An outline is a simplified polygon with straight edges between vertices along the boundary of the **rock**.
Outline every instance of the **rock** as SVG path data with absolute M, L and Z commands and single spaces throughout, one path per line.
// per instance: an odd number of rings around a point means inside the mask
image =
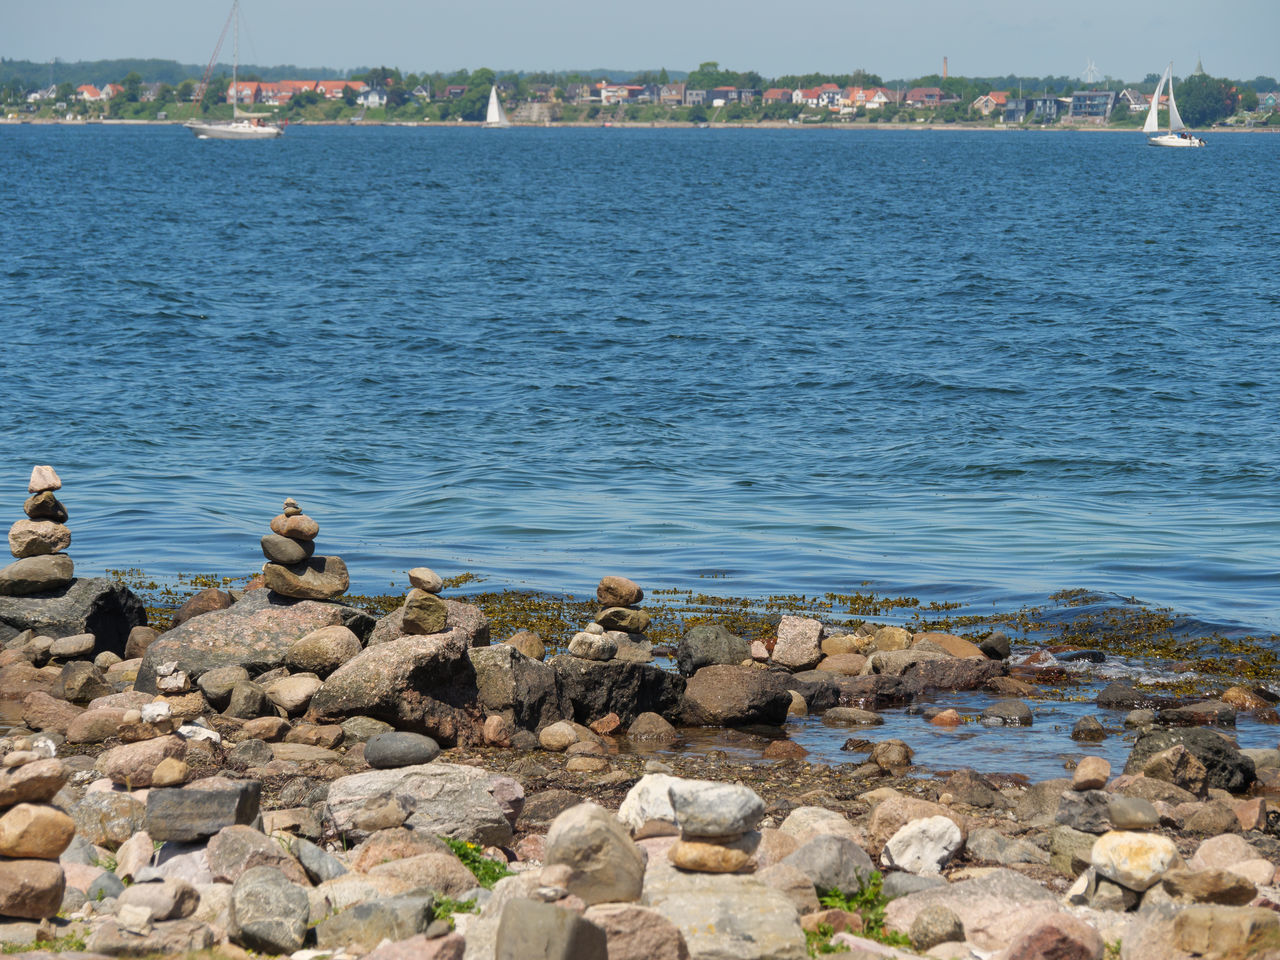
M 555 819 L 547 836 L 545 863 L 549 866 L 559 864 L 567 865 L 573 871 L 565 887 L 588 904 L 615 901 L 634 901 L 639 899 L 645 872 L 644 858 L 624 829 L 613 816 L 595 804 L 584 803 L 567 810 Z
M 982 723 L 990 725 L 1014 725 L 1027 726 L 1031 725 L 1033 720 L 1030 708 L 1020 700 L 1002 700 L 989 706 L 982 711 Z
M 546 646 L 536 632 L 525 630 L 519 630 L 504 643 L 513 647 L 526 657 L 539 661 L 545 660 L 546 652 Z
M 205 839 L 232 825 L 248 825 L 255 822 L 260 811 L 261 782 L 256 780 L 230 780 L 220 777 L 208 777 L 180 789 L 152 789 L 147 794 L 145 830 L 154 840 L 187 842 Z
M 889 929 L 908 932 L 916 916 L 927 907 L 938 905 L 948 907 L 959 917 L 964 927 L 967 942 L 985 951 L 997 950 L 1006 946 L 1030 912 L 1035 909 L 1056 910 L 1056 896 L 1038 883 L 1011 870 L 1000 868 L 975 879 L 961 881 L 917 892 L 891 901 L 886 908 L 886 923 Z
M 58 683 L 52 691 L 53 696 L 74 703 L 83 705 L 96 698 L 108 695 L 114 692 L 100 669 L 89 661 L 73 661 L 63 667 Z
M 758 871 L 755 876 L 762 883 L 784 894 L 801 916 L 820 909 L 815 886 L 811 880 L 799 869 L 789 864 L 775 863 Z
M 35 465 L 32 469 L 27 491 L 32 494 L 38 494 L 59 490 L 62 486 L 61 481 L 55 470 L 50 465 Z
M 827 834 L 817 836 L 802 845 L 794 852 L 784 858 L 781 862 L 799 870 L 808 877 L 820 895 L 832 890 L 848 893 L 855 893 L 869 877 L 875 868 L 866 852 L 848 837 Z
M 1227 870 L 1193 870 L 1176 868 L 1164 873 L 1162 883 L 1166 892 L 1176 900 L 1184 902 L 1218 904 L 1230 906 L 1243 906 L 1249 904 L 1257 895 L 1257 887 L 1246 879 Z
M 56 660 L 66 660 L 92 657 L 97 639 L 91 633 L 85 633 L 65 637 L 55 638 L 49 648 L 49 657 Z M 103 656 L 115 656 L 108 652 L 104 652 Z M 112 662 L 118 662 L 118 658 Z
M 487 845 L 502 845 L 511 842 L 513 815 L 510 819 L 497 797 L 508 778 L 496 777 L 474 767 L 437 763 L 354 774 L 334 780 L 329 789 L 328 804 L 335 827 L 340 834 L 358 841 L 378 829 L 393 826 L 402 826 Z
M 908 796 L 895 796 L 885 799 L 874 807 L 868 827 L 868 842 L 873 846 L 882 846 L 902 827 L 913 820 L 941 816 L 950 818 L 960 830 L 962 837 L 967 837 L 968 825 L 966 818 L 941 805 Z
M 442 632 L 446 629 L 448 610 L 445 602 L 433 593 L 415 588 L 407 594 L 403 609 L 402 624 L 405 635 L 424 635 Z
M 561 719 L 563 714 L 555 671 L 549 665 L 523 655 L 512 645 L 498 644 L 492 646 L 473 647 L 466 650 L 474 671 L 479 703 L 485 711 L 501 715 L 514 725 L 530 730 L 536 730 Z
M 303 868 L 309 880 L 316 885 L 348 873 L 347 867 L 339 860 L 325 851 L 314 843 L 302 837 L 295 837 L 288 841 L 289 852 L 295 857 Z
M 265 689 L 257 683 L 250 681 L 239 681 L 232 685 L 224 715 L 244 719 L 253 719 L 258 717 L 268 709 L 268 699 Z
M 190 883 L 180 879 L 171 879 L 158 882 L 138 883 L 124 889 L 118 896 L 119 906 L 133 906 L 146 908 L 154 921 L 183 919 L 192 915 L 200 903 L 200 895 Z
M 515 728 L 511 721 L 501 715 L 495 714 L 487 717 L 484 724 L 483 731 L 484 740 L 487 745 L 498 747 L 510 747 Z
M 177 736 L 170 735 L 133 743 L 124 744 L 107 751 L 99 756 L 96 767 L 116 783 L 129 789 L 150 787 L 153 772 L 160 761 L 167 757 L 184 759 L 187 749 L 186 742 Z
M 267 588 L 282 596 L 307 600 L 332 600 L 342 595 L 349 587 L 349 575 L 344 562 L 338 556 L 315 556 L 301 563 L 288 566 L 275 563 L 267 563 L 263 569 Z
M 74 567 L 72 559 L 63 553 L 21 558 L 0 569 L 0 597 L 22 597 L 58 591 L 72 583 L 74 576 Z M 8 613 L 11 602 L 0 603 L 0 618 L 11 623 Z
M 1102 757 L 1088 756 L 1081 759 L 1078 763 L 1072 777 L 1072 788 L 1076 791 L 1098 790 L 1103 788 L 1110 777 L 1111 769 L 1110 763 Z
M 693 676 L 701 667 L 715 665 L 739 665 L 744 661 L 751 658 L 751 645 L 747 640 L 733 634 L 718 624 L 703 624 L 691 628 L 681 637 L 676 650 L 676 662 L 680 673 L 687 677 Z
M 12 859 L 0 861 L 0 916 L 36 920 L 54 917 L 60 909 L 65 888 L 65 880 L 62 866 L 54 859 Z
M 210 587 L 199 591 L 191 596 L 173 615 L 171 627 L 176 627 L 197 616 L 217 610 L 224 610 L 232 606 L 233 600 L 229 593 L 214 587 Z
M 794 839 L 796 848 L 819 836 L 826 834 L 846 837 L 857 843 L 862 839 L 862 832 L 839 813 L 821 807 L 805 806 L 796 808 L 789 813 L 780 826 L 778 832 Z
M 883 717 L 879 714 L 874 712 L 851 707 L 833 707 L 822 714 L 823 723 L 834 723 L 856 725 L 880 725 L 884 723 Z
M 1150 834 L 1112 831 L 1105 834 L 1095 843 L 1091 855 L 1091 862 L 1098 874 L 1131 890 L 1142 892 L 1158 882 L 1165 873 L 1182 864 L 1174 842 L 1164 837 Z
M 223 828 L 209 840 L 206 850 L 209 869 L 215 881 L 235 883 L 247 870 L 258 867 L 268 867 L 293 883 L 305 885 L 309 882 L 304 870 L 281 843 L 249 826 L 232 825 Z
M 289 882 L 280 872 L 268 866 L 257 866 L 245 871 L 233 885 L 231 896 L 230 924 L 232 940 L 246 948 L 272 954 L 292 953 L 303 946 L 309 920 L 309 902 L 305 890 Z
M 688 681 L 680 707 L 681 720 L 689 726 L 729 726 L 753 724 L 783 724 L 791 703 L 791 696 L 782 679 L 775 673 L 750 667 L 718 665 L 700 668 Z
M 365 955 L 364 960 L 463 960 L 466 940 L 455 931 L 441 935 L 435 932 L 420 934 L 401 941 L 384 943 L 371 952 Z
M 57 859 L 70 843 L 75 833 L 75 824 L 71 817 L 50 806 L 23 803 L 8 809 L 0 818 L 0 856 L 14 858 Z
M 374 900 L 355 905 L 326 919 L 317 926 L 315 933 L 317 946 L 321 949 L 339 950 L 347 947 L 353 952 L 369 951 L 385 940 L 393 942 L 403 941 L 426 931 L 433 918 L 433 897 L 408 895 Z
M 1190 810 L 1180 811 L 1185 818 L 1183 825 L 1183 832 L 1204 835 L 1214 835 L 1239 830 L 1239 822 L 1232 807 L 1220 801 L 1210 801 L 1194 805 Z
M 904 742 L 896 739 L 891 739 L 878 742 L 872 749 L 869 758 L 870 762 L 895 775 L 902 775 L 910 766 L 914 751 Z
M 1235 726 L 1236 712 L 1232 706 L 1216 699 L 1166 708 L 1157 712 L 1157 723 L 1179 726 L 1210 725 Z
M 1069 914 L 1058 912 L 1037 918 L 1022 926 L 1013 939 L 1006 954 L 1006 960 L 1102 960 L 1105 949 L 1103 938 L 1093 926 Z
M 143 656 L 150 644 L 158 638 L 159 634 L 154 628 L 143 626 L 135 626 L 128 631 L 122 655 L 129 661 Z
M 942 650 L 953 657 L 984 660 L 988 658 L 978 645 L 967 639 L 956 635 L 937 632 L 923 632 L 912 635 L 912 646 L 922 643 L 928 643 Z
M 152 861 L 155 851 L 153 839 L 143 829 L 121 844 L 116 853 L 117 864 L 115 874 L 123 880 L 133 878 Z
M 988 862 L 1004 866 L 1016 863 L 1050 864 L 1050 856 L 1048 852 L 1025 840 L 1005 836 L 990 828 L 979 828 L 971 832 L 965 845 L 967 855 L 971 860 Z M 1084 852 L 1085 863 L 1094 838 L 1088 834 L 1089 845 Z
M 366 741 L 364 752 L 365 761 L 374 769 L 389 769 L 429 763 L 440 754 L 440 746 L 428 736 L 405 731 L 399 731 L 373 735 Z
M 594 635 L 589 633 L 579 632 L 572 637 L 568 649 L 570 655 L 584 659 L 596 661 L 608 661 L 615 658 L 618 648 L 617 643 L 605 635 Z
M 251 738 L 240 742 L 230 751 L 229 758 L 232 762 L 253 767 L 269 764 L 274 757 L 270 744 L 264 741 Z
M 60 553 L 69 547 L 71 542 L 71 530 L 61 523 L 45 520 L 36 520 L 28 519 L 15 522 L 10 529 L 8 537 L 11 552 L 13 556 L 20 559 L 43 556 Z
M 679 869 L 698 872 L 721 873 L 751 872 L 756 867 L 754 856 L 760 840 L 759 833 L 751 832 L 736 839 L 719 842 L 683 839 L 678 841 L 668 849 L 668 859 Z
M 543 749 L 552 752 L 562 752 L 566 750 L 572 745 L 579 742 L 579 735 L 577 727 L 571 721 L 560 721 L 543 728 L 539 735 L 539 743 Z
M 43 491 L 27 498 L 24 503 L 24 513 L 32 520 L 48 520 L 61 524 L 66 523 L 69 515 L 65 505 L 61 503 L 51 491 Z
M 322 685 L 322 681 L 314 675 L 297 674 L 274 681 L 264 689 L 267 699 L 291 716 L 296 716 L 305 712 L 312 698 Z
M 626 607 L 611 607 L 602 610 L 595 618 L 595 622 L 599 624 L 607 631 L 619 631 L 630 633 L 642 634 L 648 630 L 650 623 L 650 616 L 645 610 Z
M 1142 773 L 1146 777 L 1171 783 L 1197 796 L 1204 797 L 1207 793 L 1207 770 L 1204 764 L 1182 744 L 1177 744 L 1153 755 L 1143 764 Z
M 496 937 L 495 960 L 608 960 L 607 940 L 603 930 L 569 910 L 547 903 L 514 898 L 503 907 Z
M 855 653 L 845 653 L 847 654 L 826 655 L 817 665 L 815 669 L 849 676 L 856 676 L 861 674 L 866 664 L 867 659 L 864 655 Z
M 914 873 L 936 873 L 956 855 L 965 843 L 959 829 L 952 820 L 942 815 L 923 819 L 910 821 L 898 830 L 885 845 L 882 860 L 886 866 L 899 868 Z
M 1108 803 L 1108 817 L 1113 828 L 1120 831 L 1137 830 L 1153 830 L 1159 827 L 1159 814 L 1151 803 L 1140 798 L 1120 796 L 1112 796 Z
M 1247 687 L 1237 685 L 1229 688 L 1222 693 L 1218 699 L 1237 710 L 1249 712 L 1267 709 L 1273 706 L 1272 702 Z
M 701 780 L 683 780 L 673 778 L 668 785 L 668 791 L 676 822 L 684 838 L 720 838 L 735 837 L 754 829 L 764 814 L 764 803 L 756 793 L 747 786 Z
M 604 636 L 616 645 L 615 659 L 644 664 L 652 663 L 653 659 L 653 643 L 642 634 L 626 633 L 619 631 L 607 631 Z
M 1085 832 L 1099 834 L 1105 833 L 1110 827 L 1109 805 L 1110 797 L 1105 791 L 1092 790 L 1082 792 L 1064 791 L 1055 821 Z
M 634 582 L 624 577 L 610 575 L 602 578 L 597 587 L 596 596 L 602 608 L 617 607 L 636 607 L 644 600 L 643 590 Z
M 678 739 L 678 734 L 674 726 L 656 713 L 648 712 L 639 715 L 627 729 L 626 735 L 629 740 L 638 741 L 671 742 Z
M 960 919 L 950 908 L 939 903 L 926 907 L 917 913 L 910 926 L 908 934 L 912 946 L 918 951 L 924 952 L 939 944 L 949 942 L 961 942 L 965 940 L 964 926 Z
M 334 624 L 311 632 L 294 642 L 287 651 L 285 662 L 292 671 L 313 673 L 323 679 L 359 654 L 363 648 L 358 637 L 347 627 L 341 624 Z
M 412 587 L 431 594 L 439 594 L 444 588 L 444 580 L 432 570 L 426 567 L 417 567 L 408 570 L 408 578 Z
M 685 690 L 685 679 L 651 664 L 614 660 L 603 662 L 586 660 L 568 655 L 561 655 L 550 659 L 549 664 L 555 674 L 558 693 L 565 716 L 585 725 L 611 712 L 616 714 L 627 725 L 642 713 L 651 711 L 668 717 L 675 713 Z
M 365 612 L 341 604 L 291 600 L 264 589 L 247 593 L 228 609 L 207 613 L 165 633 L 146 650 L 135 686 L 138 691 L 155 693 L 156 668 L 170 661 L 197 682 L 208 672 L 220 667 L 242 667 L 253 677 L 284 665 L 291 647 L 299 639 L 322 627 L 338 624 L 346 626 L 358 635 L 368 634 L 374 622 Z
M 488 619 L 477 606 L 448 599 L 441 598 L 446 610 L 445 632 L 457 632 L 463 639 L 465 646 L 470 647 L 488 646 L 490 642 Z M 403 605 L 379 620 L 367 639 L 366 646 L 376 645 L 414 635 L 406 630 L 404 623 L 405 608 Z
M 656 836 L 672 836 L 680 834 L 669 791 L 678 778 L 660 773 L 646 774 L 630 789 L 618 809 L 617 818 L 629 829 L 632 836 L 637 839 Z
M 1242 754 L 1220 735 L 1210 730 L 1201 728 L 1174 728 L 1143 731 L 1135 743 L 1125 767 L 1124 773 L 1136 773 L 1142 770 L 1148 761 L 1157 754 L 1179 744 L 1185 747 L 1206 769 L 1206 787 L 1224 789 L 1233 794 L 1244 793 L 1257 778 L 1253 762 Z
M 69 703 L 62 699 L 38 691 L 28 695 L 23 701 L 22 719 L 31 730 L 50 731 L 66 734 L 78 717 L 85 712 L 82 707 Z
M 297 565 L 309 559 L 314 554 L 314 542 L 310 540 L 300 540 L 271 533 L 261 537 L 260 545 L 264 556 L 270 562 L 287 566 Z
M 690 955 L 684 937 L 677 928 L 657 911 L 634 904 L 599 904 L 589 907 L 583 917 L 604 931 L 607 942 L 607 953 L 609 960 L 688 960 Z
M 65 554 L 20 561 L 4 569 L 9 570 L 24 564 L 18 581 L 31 587 L 22 596 L 6 590 L 3 571 L 0 571 L 0 642 L 6 642 L 28 629 L 53 638 L 90 634 L 95 636 L 98 650 L 123 654 L 130 630 L 145 622 L 146 615 L 140 600 L 122 584 L 101 578 L 72 580 L 72 561 Z M 45 591 L 42 596 L 29 595 Z
M 777 629 L 777 638 L 771 657 L 772 661 L 793 671 L 807 670 L 816 666 L 822 659 L 821 643 L 823 632 L 822 624 L 815 619 L 792 616 L 782 616 Z
M 1105 739 L 1107 734 L 1105 729 L 1096 717 L 1086 716 L 1077 721 L 1072 730 L 1071 739 L 1079 741 L 1099 741 Z
M 75 822 L 77 834 L 95 845 L 114 848 L 127 840 L 143 828 L 146 807 L 133 796 L 126 793 L 101 791 L 87 793 L 77 802 L 63 807 Z

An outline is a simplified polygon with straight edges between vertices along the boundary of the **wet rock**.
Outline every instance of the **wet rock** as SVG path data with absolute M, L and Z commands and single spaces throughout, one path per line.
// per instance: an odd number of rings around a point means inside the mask
M 1111 710 L 1154 709 L 1172 705 L 1171 700 L 1140 692 L 1128 685 L 1118 682 L 1112 682 L 1099 693 L 1096 699 L 1098 707 Z
M 619 821 L 602 808 L 592 803 L 584 803 L 567 810 L 555 819 L 547 836 L 546 861 L 547 866 L 562 864 L 571 869 L 566 888 L 588 904 L 616 901 L 634 901 L 639 899 L 645 872 L 645 860 Z
M 1011 653 L 1011 646 L 1008 636 L 1001 631 L 993 631 L 988 637 L 981 641 L 979 648 L 987 657 L 993 660 L 1007 660 Z
M 1105 739 L 1107 734 L 1105 729 L 1096 717 L 1087 716 L 1081 718 L 1073 727 L 1071 735 L 1072 740 L 1092 742 Z
M 1221 701 L 1211 700 L 1162 709 L 1157 712 L 1156 723 L 1174 726 L 1197 726 L 1202 725 L 1235 726 L 1236 714 L 1235 708 Z
M 731 726 L 761 723 L 779 725 L 784 722 L 791 703 L 790 694 L 781 678 L 776 673 L 750 667 L 720 665 L 700 668 L 688 681 L 680 707 L 681 720 L 689 726 Z
M 614 713 L 627 725 L 642 713 L 654 712 L 664 716 L 674 715 L 685 691 L 685 679 L 649 664 L 615 660 L 606 662 L 592 661 L 562 654 L 551 659 L 548 663 L 555 673 L 558 693 L 565 716 L 585 725 L 610 713 Z
M 882 769 L 895 775 L 902 775 L 910 767 L 913 755 L 911 748 L 903 740 L 891 739 L 878 742 L 872 749 L 868 760 Z
M 308 898 L 304 889 L 291 883 L 277 870 L 267 866 L 257 866 L 245 871 L 232 886 L 230 920 L 232 940 L 246 948 L 272 954 L 292 953 L 303 946 L 310 915 Z
M 704 666 L 719 665 L 738 665 L 751 658 L 750 642 L 733 634 L 719 624 L 705 624 L 690 628 L 682 637 L 676 649 L 676 663 L 681 674 L 689 678 Z
M 911 690 L 916 693 L 936 690 L 963 691 L 980 689 L 1007 672 L 1007 666 L 1002 662 L 974 658 L 942 657 L 923 659 L 923 651 L 913 650 L 906 652 L 915 655 L 916 659 L 905 666 L 901 674 Z
M 1143 732 L 1135 743 L 1125 767 L 1125 773 L 1138 773 L 1153 756 L 1176 745 L 1183 745 L 1206 769 L 1205 786 L 1219 788 L 1235 794 L 1244 793 L 1257 778 L 1253 763 L 1220 735 L 1210 730 L 1194 728 L 1155 729 Z
M 627 738 L 633 741 L 670 742 L 678 739 L 678 734 L 674 726 L 656 713 L 649 712 L 641 714 L 631 723 L 626 732 Z
M 1030 726 L 1033 721 L 1032 712 L 1026 704 L 1019 700 L 1003 700 L 989 706 L 982 711 L 982 723 L 989 725 L 1001 725 Z
M 884 723 L 883 717 L 879 714 L 874 712 L 851 707 L 833 707 L 822 714 L 823 723 L 858 725 L 880 725 Z

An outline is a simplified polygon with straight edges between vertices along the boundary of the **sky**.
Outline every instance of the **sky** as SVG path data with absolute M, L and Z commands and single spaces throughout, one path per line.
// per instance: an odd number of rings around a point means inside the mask
M 241 63 L 346 69 L 382 65 L 413 72 L 488 67 L 500 70 L 691 69 L 708 60 L 734 70 L 755 70 L 767 77 L 806 72 L 847 73 L 859 67 L 888 79 L 908 79 L 941 72 L 944 55 L 954 76 L 1082 76 L 1091 61 L 1101 76 L 1137 81 L 1174 61 L 1175 74 L 1190 74 L 1199 56 L 1209 74 L 1240 79 L 1280 75 L 1280 1 L 1242 0 L 1221 7 L 1198 0 L 1114 0 L 1105 4 L 1052 4 L 1039 0 L 917 0 L 902 4 L 856 0 L 810 0 L 792 5 L 770 0 L 688 0 L 671 6 L 552 0 L 242 0 Z M 207 63 L 230 9 L 230 0 L 0 0 L 0 57 L 38 61 L 155 58 Z M 230 37 L 220 59 L 230 61 Z

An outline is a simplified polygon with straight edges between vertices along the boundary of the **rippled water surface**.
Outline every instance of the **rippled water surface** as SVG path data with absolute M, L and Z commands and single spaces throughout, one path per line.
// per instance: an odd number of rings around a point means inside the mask
M 746 596 L 874 588 L 988 608 L 1037 601 L 1058 588 L 1087 587 L 1169 605 L 1212 621 L 1280 630 L 1280 419 L 1277 136 L 1216 135 L 1204 151 L 1155 151 L 1131 135 L 798 131 L 291 128 L 278 143 L 198 142 L 180 128 L 0 127 L 0 179 L 6 186 L 0 262 L 1 501 L 16 520 L 31 462 L 60 468 L 81 572 L 140 566 L 154 575 L 249 572 L 261 562 L 256 540 L 287 494 L 321 523 L 319 550 L 344 555 L 359 591 L 385 591 L 411 565 L 478 573 L 494 584 L 588 592 L 602 572 L 624 572 L 649 587 L 699 585 Z

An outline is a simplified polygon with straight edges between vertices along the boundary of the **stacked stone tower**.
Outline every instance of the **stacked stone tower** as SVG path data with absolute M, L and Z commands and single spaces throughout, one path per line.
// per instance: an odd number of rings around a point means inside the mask
M 9 531 L 9 547 L 16 561 L 0 570 L 0 595 L 21 596 L 57 590 L 70 584 L 74 578 L 73 560 L 64 553 L 71 543 L 71 531 L 66 525 L 68 511 L 54 494 L 62 485 L 60 479 L 51 466 L 38 465 L 33 468 L 28 486 L 29 496 L 23 506 L 28 519 L 16 521 Z

